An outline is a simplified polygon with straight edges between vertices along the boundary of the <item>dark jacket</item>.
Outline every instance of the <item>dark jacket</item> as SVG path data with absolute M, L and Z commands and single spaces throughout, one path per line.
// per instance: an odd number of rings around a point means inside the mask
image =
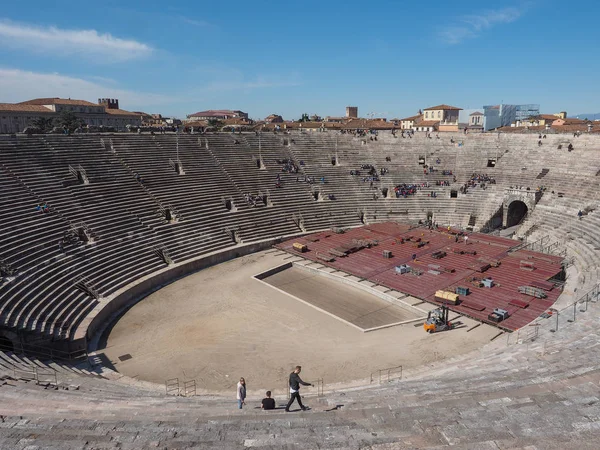
M 289 382 L 290 388 L 297 391 L 300 387 L 300 385 L 310 386 L 310 383 L 307 383 L 303 381 L 297 373 L 293 372 L 292 371 L 289 378 Z

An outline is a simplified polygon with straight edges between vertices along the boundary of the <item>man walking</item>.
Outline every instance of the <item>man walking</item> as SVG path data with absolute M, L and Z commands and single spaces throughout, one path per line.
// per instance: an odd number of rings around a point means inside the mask
M 301 371 L 301 366 L 296 366 L 294 371 L 290 374 L 289 379 L 290 395 L 290 399 L 286 406 L 285 411 L 288 412 L 290 411 L 290 407 L 295 399 L 304 412 L 307 408 L 302 404 L 301 397 L 299 392 L 300 388 L 300 385 L 313 386 L 312 384 L 304 382 L 300 377 L 299 374 Z

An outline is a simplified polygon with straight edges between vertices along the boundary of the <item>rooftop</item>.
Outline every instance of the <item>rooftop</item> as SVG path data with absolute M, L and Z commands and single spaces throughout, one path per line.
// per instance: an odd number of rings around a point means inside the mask
M 0 103 L 0 111 L 25 112 L 48 113 L 53 113 L 53 111 L 41 105 L 29 104 L 20 104 L 4 103 Z
M 57 97 L 52 98 L 40 98 L 34 99 L 18 103 L 24 105 L 61 105 L 84 106 L 95 106 L 97 107 L 101 105 L 83 100 L 64 99 Z
M 470 116 L 483 116 L 484 114 L 478 111 L 471 113 Z
M 187 117 L 201 117 L 216 116 L 237 115 L 244 112 L 238 110 L 204 110 L 206 111 L 202 111 L 191 114 Z
M 451 106 L 444 104 L 442 104 L 437 106 L 426 108 L 425 107 L 425 111 L 432 110 L 456 110 L 458 111 L 463 109 L 461 108 Z

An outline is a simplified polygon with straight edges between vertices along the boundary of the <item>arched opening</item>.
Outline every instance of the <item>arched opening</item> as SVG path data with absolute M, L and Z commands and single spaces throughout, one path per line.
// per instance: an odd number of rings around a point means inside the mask
M 12 341 L 7 337 L 3 335 L 0 335 L 0 351 L 9 352 L 14 352 L 14 346 Z
M 520 200 L 516 200 L 511 203 L 508 207 L 506 227 L 511 227 L 519 224 L 526 216 L 528 212 L 528 208 L 526 204 Z

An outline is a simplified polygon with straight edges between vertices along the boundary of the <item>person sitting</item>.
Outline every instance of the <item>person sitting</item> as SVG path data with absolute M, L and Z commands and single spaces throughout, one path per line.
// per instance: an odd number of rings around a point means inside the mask
M 266 391 L 266 397 L 262 399 L 261 404 L 261 408 L 264 410 L 271 410 L 275 409 L 276 404 L 274 399 L 272 398 L 271 397 L 271 391 Z

